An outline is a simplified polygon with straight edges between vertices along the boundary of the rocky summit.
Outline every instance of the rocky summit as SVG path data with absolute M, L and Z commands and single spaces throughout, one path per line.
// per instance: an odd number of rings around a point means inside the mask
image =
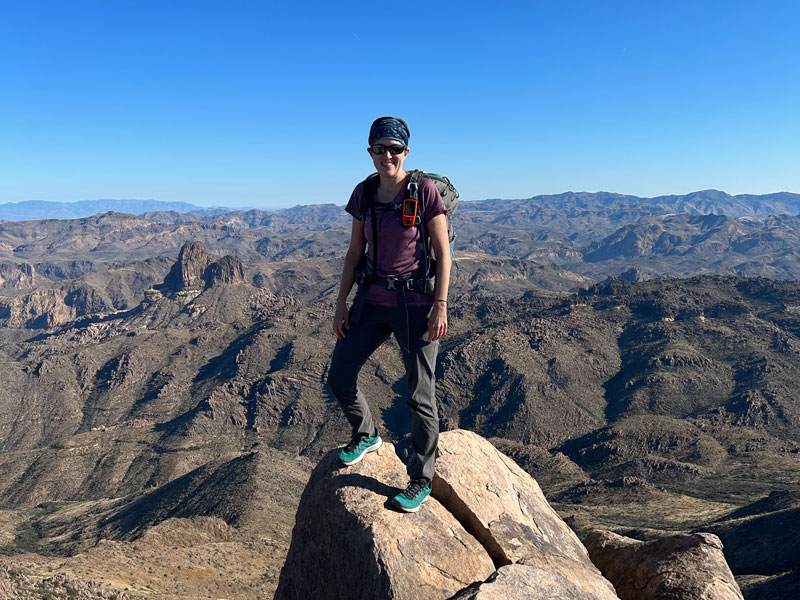
M 335 450 L 326 455 L 313 472 L 300 501 L 288 556 L 281 572 L 275 600 L 360 598 L 433 599 L 544 598 L 562 600 L 603 600 L 637 598 L 690 598 L 724 600 L 742 597 L 720 553 L 693 553 L 691 561 L 698 573 L 715 569 L 733 595 L 631 596 L 617 596 L 613 585 L 601 575 L 581 542 L 548 503 L 535 480 L 483 438 L 471 432 L 457 430 L 441 433 L 432 497 L 417 514 L 395 512 L 388 503 L 405 483 L 404 445 L 384 444 L 382 448 L 352 467 L 341 467 Z M 651 557 L 664 571 L 684 566 L 685 561 L 673 542 L 648 546 Z M 614 563 L 620 583 L 640 576 L 639 564 L 633 560 L 608 558 L 605 552 L 603 564 Z M 716 536 L 707 534 L 690 538 L 716 540 L 715 551 L 721 547 Z M 684 587 L 688 593 L 697 588 Z

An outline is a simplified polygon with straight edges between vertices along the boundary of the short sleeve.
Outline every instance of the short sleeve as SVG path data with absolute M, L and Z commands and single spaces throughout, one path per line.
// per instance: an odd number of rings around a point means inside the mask
M 364 191 L 364 187 L 363 182 L 360 182 L 354 189 L 348 202 L 345 209 L 347 213 L 357 219 L 361 217 L 360 211 L 361 207 L 361 202 Z
M 440 214 L 446 214 L 447 212 L 444 202 L 436 186 L 432 180 L 426 177 L 422 177 L 420 184 L 420 194 L 422 209 L 423 222 L 427 223 L 432 219 Z

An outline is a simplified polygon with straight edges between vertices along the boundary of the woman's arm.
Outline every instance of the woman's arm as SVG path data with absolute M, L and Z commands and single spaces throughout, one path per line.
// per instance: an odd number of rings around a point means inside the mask
M 333 330 L 339 339 L 343 339 L 346 334 L 345 330 L 349 328 L 349 318 L 347 306 L 347 298 L 354 283 L 354 272 L 365 250 L 366 242 L 363 223 L 354 217 L 352 223 L 350 244 L 345 259 L 337 301 L 333 326 Z
M 434 341 L 443 337 L 447 332 L 448 327 L 447 318 L 447 299 L 449 288 L 451 261 L 451 255 L 445 214 L 439 214 L 431 219 L 426 226 L 436 258 L 436 277 L 434 295 L 434 303 L 428 321 L 428 341 Z

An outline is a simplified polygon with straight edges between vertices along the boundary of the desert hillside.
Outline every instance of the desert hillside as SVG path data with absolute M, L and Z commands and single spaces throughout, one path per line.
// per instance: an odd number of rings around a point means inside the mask
M 264 597 L 276 589 L 300 497 L 314 465 L 348 438 L 348 426 L 324 385 L 334 339 L 329 326 L 348 226 L 339 207 L 304 208 L 273 214 L 254 212 L 182 217 L 178 213 L 106 214 L 74 220 L 0 223 L 0 362 L 4 375 L 0 403 L 0 579 L 22 588 L 61 574 L 100 598 L 108 591 L 149 598 Z M 550 503 L 580 536 L 597 527 L 642 540 L 697 531 L 716 533 L 746 598 L 789 597 L 797 591 L 795 514 L 800 507 L 800 298 L 792 255 L 796 217 L 764 215 L 766 203 L 728 215 L 667 214 L 690 199 L 641 202 L 631 197 L 567 196 L 506 203 L 464 203 L 457 215 L 457 249 L 449 316 L 452 329 L 442 344 L 437 367 L 441 428 L 469 430 L 487 438 L 537 480 Z M 401 443 L 410 427 L 402 365 L 394 341 L 382 346 L 363 368 L 361 382 L 388 441 Z

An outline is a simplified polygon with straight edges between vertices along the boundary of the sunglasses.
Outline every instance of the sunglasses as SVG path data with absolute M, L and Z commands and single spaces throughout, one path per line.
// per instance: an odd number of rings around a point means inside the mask
M 387 146 L 380 144 L 374 144 L 368 148 L 371 153 L 375 155 L 382 155 L 388 151 L 393 155 L 398 155 L 406 150 L 406 146 L 399 144 Z

